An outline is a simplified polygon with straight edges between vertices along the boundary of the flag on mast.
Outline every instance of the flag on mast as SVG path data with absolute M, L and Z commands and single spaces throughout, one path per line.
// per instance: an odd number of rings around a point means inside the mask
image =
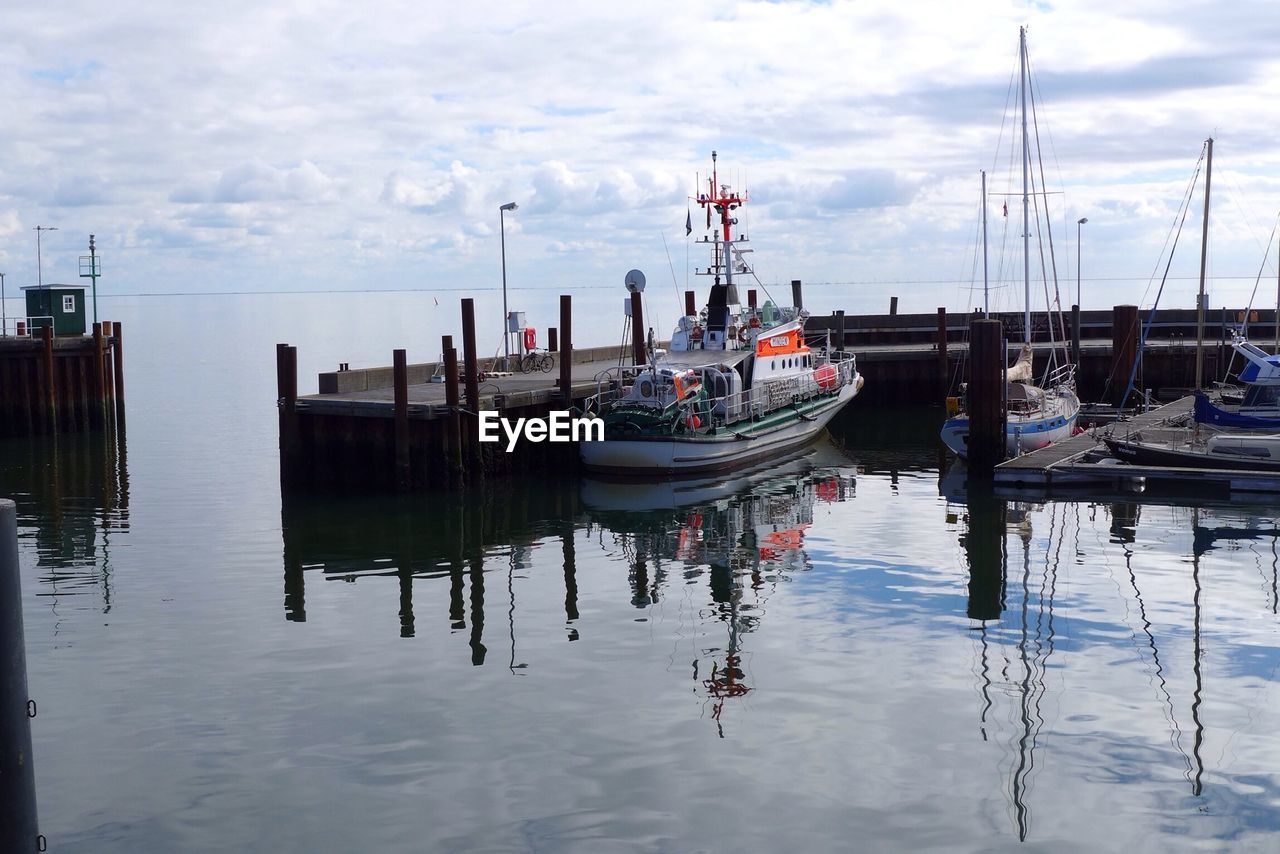
M 687 209 L 686 230 L 686 236 L 690 235 L 692 231 L 691 213 L 691 209 Z

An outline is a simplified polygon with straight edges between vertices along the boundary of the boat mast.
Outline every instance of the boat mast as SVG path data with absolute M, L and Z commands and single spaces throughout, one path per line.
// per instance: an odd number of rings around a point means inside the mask
M 1203 388 L 1203 349 L 1205 310 L 1205 287 L 1208 231 L 1209 223 L 1210 198 L 1213 139 L 1209 138 L 1206 142 L 1207 150 L 1206 177 L 1202 231 L 1202 242 L 1201 261 L 1197 307 L 1197 339 L 1195 377 L 1195 387 L 1198 391 Z
M 1031 345 L 1031 320 L 1029 272 L 1030 268 L 1029 239 L 1029 202 L 1028 183 L 1029 161 L 1029 142 L 1027 122 L 1027 73 L 1025 27 L 1020 27 L 1020 53 L 1021 83 L 1020 87 L 1022 118 L 1023 193 L 1024 283 L 1024 319 L 1025 341 L 1027 345 Z
M 987 237 L 986 173 L 983 169 L 981 173 L 982 197 L 982 229 L 983 251 L 984 287 L 984 299 L 983 314 L 984 318 L 989 318 L 988 258 Z M 1278 312 L 1280 312 L 1280 295 L 1278 295 Z M 1276 337 L 1280 341 L 1280 332 Z

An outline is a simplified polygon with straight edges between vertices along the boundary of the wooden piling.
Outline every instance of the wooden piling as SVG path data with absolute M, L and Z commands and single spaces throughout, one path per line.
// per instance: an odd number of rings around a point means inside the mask
M 463 471 L 461 449 L 461 421 L 458 407 L 460 401 L 457 350 L 452 346 L 451 336 L 446 336 L 446 346 L 443 352 L 445 369 L 446 404 L 450 408 L 446 423 L 446 442 L 448 478 L 451 486 L 457 487 L 461 485 Z
M 559 381 L 562 397 L 566 405 L 572 404 L 572 365 L 573 357 L 572 334 L 572 300 L 571 295 L 560 295 L 560 317 L 559 326 L 561 333 L 560 377 Z
M 297 389 L 296 348 L 285 344 L 277 344 L 277 358 L 279 441 L 281 456 L 281 477 L 283 482 L 292 482 L 297 479 L 298 437 L 296 409 Z
M 1004 373 L 1005 347 L 1002 325 L 998 320 L 972 319 L 970 323 L 970 375 L 967 392 L 967 408 L 969 417 L 968 456 L 969 474 L 980 479 L 990 479 L 996 465 L 1005 459 L 1005 424 Z
M 411 485 L 411 472 L 410 465 L 407 380 L 407 367 L 406 350 L 396 348 L 393 352 L 394 435 L 395 476 L 397 489 L 407 491 Z
M 556 327 L 550 327 L 548 330 L 548 351 L 553 353 L 558 352 L 558 331 Z
M 748 289 L 747 293 L 748 299 L 748 307 L 753 310 L 758 309 L 758 295 L 756 289 Z
M 43 358 L 45 409 L 45 416 L 49 433 L 58 433 L 57 422 L 56 383 L 54 371 L 53 340 L 53 331 L 51 325 L 46 325 L 41 328 L 41 334 L 43 349 Z
M 642 295 L 636 291 L 630 294 L 631 305 L 632 333 L 633 365 L 643 365 L 648 363 L 645 344 L 642 299 Z
M 791 280 L 791 285 L 793 301 L 793 306 L 799 309 L 803 309 L 802 280 Z
M 937 342 L 938 364 L 938 391 L 937 398 L 941 401 L 945 401 L 950 387 L 950 366 L 948 352 L 947 317 L 946 307 L 937 307 Z
M 103 334 L 101 322 L 94 322 L 92 326 L 93 350 L 93 367 L 91 381 L 91 403 L 89 409 L 91 424 L 96 427 L 105 426 L 106 416 L 105 371 L 105 359 Z
M 898 304 L 898 296 L 892 296 L 890 301 L 890 305 L 889 314 L 892 316 L 897 314 Z
M 697 317 L 698 313 L 696 305 L 696 296 L 694 291 L 690 290 L 685 290 L 684 297 L 685 315 Z M 749 295 L 754 293 L 754 291 L 749 291 Z
M 113 324 L 113 354 L 112 365 L 114 377 L 114 389 L 115 417 L 117 430 L 123 430 L 125 423 L 125 401 L 123 372 L 124 366 L 122 323 L 116 320 Z
M 1112 335 L 1112 367 L 1110 381 L 1110 402 L 1119 409 L 1126 405 L 1125 394 L 1136 362 L 1139 356 L 1137 352 L 1138 324 L 1138 307 L 1133 305 L 1119 305 L 1113 307 Z M 1135 389 L 1141 385 L 1135 381 Z
M 844 310 L 837 310 L 834 315 L 835 319 L 835 326 L 834 349 L 839 352 L 843 352 L 845 345 L 845 314 Z
M 473 298 L 462 298 L 461 307 L 463 330 L 464 373 L 467 407 L 474 418 L 479 409 L 479 384 L 475 326 L 474 303 Z

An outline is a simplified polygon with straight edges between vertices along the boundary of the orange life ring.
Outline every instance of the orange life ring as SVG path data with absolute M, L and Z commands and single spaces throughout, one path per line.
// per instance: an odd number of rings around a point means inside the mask
M 737 335 L 738 341 L 745 343 L 749 340 L 750 331 L 748 327 L 744 326 L 739 328 Z

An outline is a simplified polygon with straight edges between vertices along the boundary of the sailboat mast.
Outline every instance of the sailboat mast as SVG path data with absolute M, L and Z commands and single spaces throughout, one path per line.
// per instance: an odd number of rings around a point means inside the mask
M 1203 349 L 1205 310 L 1205 282 L 1206 276 L 1207 242 L 1209 222 L 1213 138 L 1206 140 L 1207 150 L 1206 175 L 1202 232 L 1202 247 L 1198 297 L 1197 302 L 1197 338 L 1195 380 L 1195 389 L 1203 389 Z
M 982 197 L 982 229 L 983 251 L 984 287 L 984 299 L 983 314 L 984 318 L 989 318 L 988 256 L 987 241 L 987 234 L 986 173 L 983 169 L 981 173 Z M 1280 293 L 1278 293 L 1278 318 L 1280 318 Z M 1276 340 L 1280 341 L 1280 332 L 1278 332 Z M 1280 287 L 1280 280 L 1277 285 Z
M 1022 118 L 1023 188 L 1024 287 L 1024 319 L 1025 343 L 1031 345 L 1030 276 L 1029 229 L 1029 194 L 1028 190 L 1029 166 L 1029 141 L 1027 119 L 1027 71 L 1025 27 L 1020 27 L 1020 50 L 1021 84 L 1020 89 Z

